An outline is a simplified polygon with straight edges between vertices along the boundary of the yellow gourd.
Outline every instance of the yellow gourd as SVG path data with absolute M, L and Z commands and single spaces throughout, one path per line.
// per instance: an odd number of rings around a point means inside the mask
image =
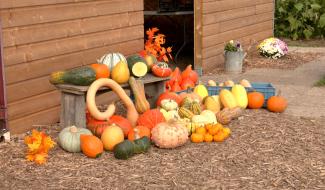
M 206 87 L 204 85 L 200 84 L 198 85 L 194 88 L 194 93 L 195 93 L 201 97 L 203 100 L 207 95 L 208 97 L 208 91 Z
M 248 104 L 248 100 L 247 93 L 244 87 L 241 85 L 236 84 L 236 85 L 232 87 L 232 93 L 234 96 L 236 100 L 237 104 L 237 106 L 238 106 L 244 109 L 246 108 Z
M 221 102 L 225 108 L 234 108 L 238 105 L 237 104 L 236 100 L 234 96 L 229 90 L 225 89 L 221 90 L 219 95 Z
M 120 84 L 127 83 L 130 77 L 130 72 L 127 63 L 123 61 L 121 61 L 115 65 L 112 70 L 111 74 L 111 78 L 115 81 Z

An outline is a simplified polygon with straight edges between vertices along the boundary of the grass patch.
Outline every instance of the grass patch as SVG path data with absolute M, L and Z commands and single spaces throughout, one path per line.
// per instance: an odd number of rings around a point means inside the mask
M 325 74 L 320 80 L 315 83 L 315 86 L 325 86 Z

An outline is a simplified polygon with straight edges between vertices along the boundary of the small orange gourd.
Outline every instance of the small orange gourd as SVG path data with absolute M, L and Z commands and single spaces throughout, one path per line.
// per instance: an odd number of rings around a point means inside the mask
M 82 152 L 88 157 L 93 158 L 97 158 L 102 154 L 103 150 L 103 144 L 99 138 L 93 135 L 89 135 L 81 134 L 80 137 L 80 144 Z
M 204 135 L 202 134 L 196 133 L 192 133 L 191 138 L 191 142 L 196 143 L 202 143 L 204 140 Z

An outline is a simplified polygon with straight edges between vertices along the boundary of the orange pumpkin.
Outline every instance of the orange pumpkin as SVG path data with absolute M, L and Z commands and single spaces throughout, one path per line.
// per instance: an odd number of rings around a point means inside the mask
M 203 134 L 193 133 L 192 132 L 191 138 L 191 142 L 196 143 L 202 143 L 204 140 L 204 135 Z
M 93 158 L 97 158 L 102 154 L 103 150 L 103 144 L 101 140 L 97 137 L 92 135 L 87 135 L 84 134 L 80 135 L 80 144 L 82 152 L 88 157 Z
M 136 126 L 134 129 L 130 130 L 129 134 L 128 132 L 128 140 L 132 141 L 135 140 L 136 133 L 139 133 L 137 134 L 139 138 L 141 138 L 145 136 L 146 136 L 150 139 L 151 134 L 151 130 L 147 127 L 143 126 Z M 134 131 L 137 129 L 137 132 Z
M 130 121 L 123 117 L 118 115 L 112 115 L 114 116 L 110 117 L 108 123 L 111 124 L 115 124 L 122 129 L 125 137 L 127 137 L 129 132 L 132 130 L 132 126 L 130 122 Z
M 182 101 L 178 94 L 177 94 L 174 92 L 169 92 L 167 91 L 159 95 L 158 99 L 156 103 L 156 105 L 160 107 L 161 105 L 161 101 L 165 99 L 170 99 L 175 101 L 175 103 L 176 101 L 179 106 L 181 102 Z
M 137 123 L 139 126 L 143 126 L 147 127 L 151 130 L 153 128 L 159 123 L 164 122 L 166 121 L 164 115 L 158 110 L 160 109 L 152 109 L 143 113 L 138 119 Z
M 287 101 L 284 97 L 280 96 L 273 96 L 269 98 L 267 102 L 267 109 L 272 112 L 280 113 L 284 111 L 287 107 Z
M 264 95 L 262 93 L 258 92 L 254 91 L 256 92 L 251 92 L 247 94 L 248 98 L 248 108 L 254 109 L 258 109 L 263 107 L 264 101 Z
M 108 68 L 105 64 L 101 64 L 95 63 L 96 64 L 92 64 L 90 65 L 93 70 L 95 71 L 96 75 L 96 79 L 103 78 L 109 78 L 110 74 L 110 72 Z
M 194 84 L 197 83 L 198 79 L 198 75 L 197 72 L 192 70 L 192 65 L 188 65 L 184 71 L 183 71 L 181 75 L 183 80 L 187 78 L 188 78 L 193 81 Z

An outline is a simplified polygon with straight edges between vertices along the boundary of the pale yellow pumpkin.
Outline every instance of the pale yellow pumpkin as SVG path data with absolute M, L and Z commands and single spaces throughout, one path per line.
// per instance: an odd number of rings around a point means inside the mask
M 219 95 L 221 102 L 225 108 L 234 108 L 238 105 L 237 104 L 236 100 L 234 96 L 229 90 L 225 89 L 221 90 Z
M 109 150 L 112 151 L 116 145 L 124 141 L 124 135 L 123 130 L 119 127 L 113 124 L 113 125 L 106 128 L 102 134 L 101 139 L 103 143 L 104 147 L 105 150 Z
M 241 85 L 240 85 L 237 84 L 232 87 L 232 93 L 234 96 L 236 100 L 237 106 L 238 106 L 244 109 L 246 108 L 248 104 L 248 100 L 247 93 L 244 87 Z

